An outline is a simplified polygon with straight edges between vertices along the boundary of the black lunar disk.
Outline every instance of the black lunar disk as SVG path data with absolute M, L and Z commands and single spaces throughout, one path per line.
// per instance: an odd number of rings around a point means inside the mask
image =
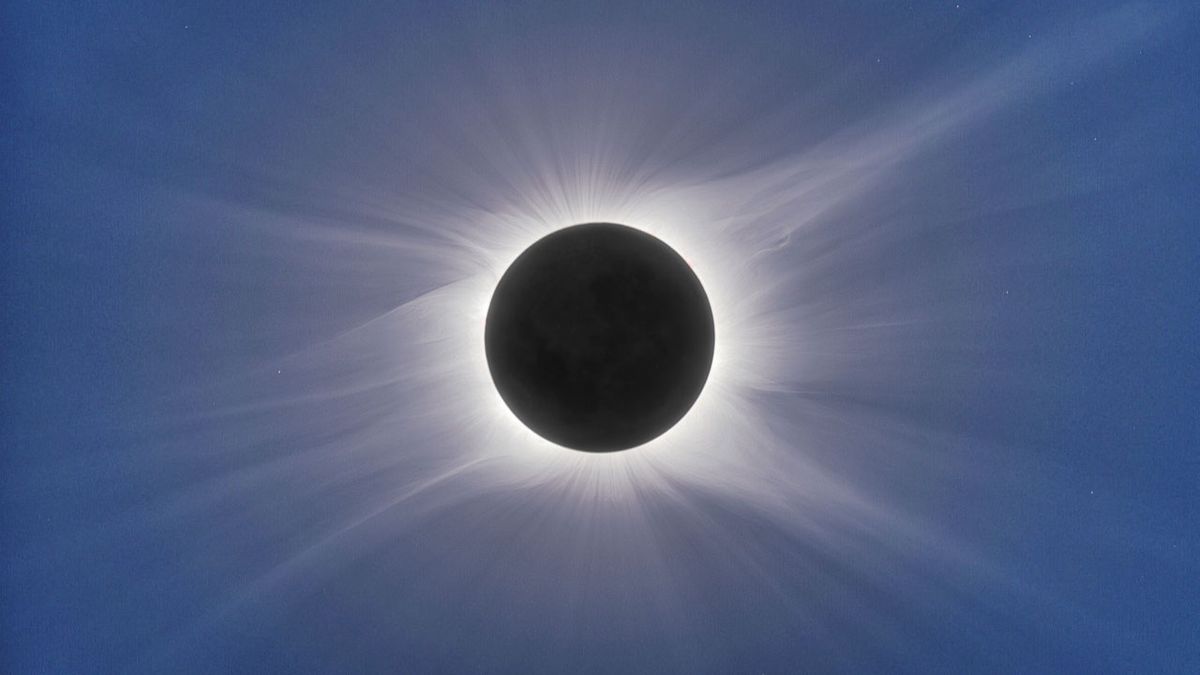
M 702 284 L 685 261 L 665 243 L 642 231 L 615 223 L 592 223 L 566 227 L 535 242 L 514 261 L 496 287 L 486 318 L 485 345 L 489 369 L 499 393 L 516 417 L 539 435 L 559 445 L 587 452 L 610 452 L 636 447 L 666 432 L 684 416 L 699 396 L 711 368 L 715 337 L 711 308 Z

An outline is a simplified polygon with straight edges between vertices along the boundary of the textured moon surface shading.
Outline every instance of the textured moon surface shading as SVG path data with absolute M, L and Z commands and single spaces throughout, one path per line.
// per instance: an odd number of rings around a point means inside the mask
M 489 370 L 503 400 L 520 420 L 544 438 L 570 448 L 593 452 L 618 451 L 640 445 L 662 434 L 686 414 L 702 390 L 710 370 L 714 345 L 713 315 L 704 289 L 686 262 L 666 244 L 648 234 L 623 225 L 594 223 L 567 227 L 537 241 L 514 261 L 497 285 L 487 313 L 485 339 Z
M 1200 101 L 1197 2 L 657 0 L 454 2 L 5 2 L 0 170 L 0 673 L 1200 673 L 1197 454 L 1200 443 Z M 525 259 L 582 224 L 609 224 L 641 233 L 596 258 L 567 250 L 528 270 Z

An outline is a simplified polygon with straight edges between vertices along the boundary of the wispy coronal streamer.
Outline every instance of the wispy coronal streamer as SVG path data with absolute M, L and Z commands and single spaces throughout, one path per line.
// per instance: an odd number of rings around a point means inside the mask
M 397 266 L 409 256 L 432 258 L 437 269 L 464 270 L 455 278 L 323 343 L 266 365 L 257 374 L 235 379 L 240 401 L 211 424 L 236 428 L 222 451 L 276 454 L 259 480 L 241 489 L 263 491 L 264 520 L 277 508 L 321 519 L 249 584 L 234 589 L 234 602 L 249 603 L 329 581 L 369 551 L 408 547 L 412 530 L 474 502 L 495 502 L 464 530 L 441 535 L 479 553 L 431 573 L 462 577 L 532 578 L 587 599 L 575 608 L 622 613 L 606 596 L 632 584 L 653 612 L 622 620 L 685 627 L 697 618 L 681 609 L 702 584 L 666 547 L 684 545 L 665 532 L 684 511 L 695 510 L 694 535 L 706 541 L 698 555 L 725 550 L 720 563 L 818 628 L 856 623 L 900 650 L 904 632 L 855 595 L 896 584 L 897 567 L 910 567 L 903 594 L 955 609 L 947 574 L 992 576 L 988 563 L 854 483 L 854 477 L 822 466 L 811 454 L 812 446 L 861 444 L 863 434 L 899 453 L 920 453 L 924 443 L 944 443 L 920 428 L 902 430 L 864 411 L 825 405 L 834 424 L 869 426 L 838 438 L 807 438 L 772 428 L 793 422 L 787 410 L 763 405 L 761 395 L 800 390 L 818 401 L 831 382 L 809 380 L 809 367 L 827 352 L 845 350 L 852 369 L 854 351 L 886 352 L 893 328 L 920 335 L 931 318 L 913 307 L 850 307 L 833 316 L 821 313 L 842 299 L 824 289 L 799 289 L 787 266 L 772 258 L 814 229 L 828 237 L 829 218 L 932 145 L 1013 101 L 1025 100 L 1111 51 L 1062 41 L 1048 36 L 962 82 L 951 82 L 790 155 L 754 162 L 755 147 L 743 147 L 732 166 L 693 167 L 667 138 L 654 151 L 628 145 L 620 100 L 598 103 L 593 119 L 538 120 L 537 109 L 552 117 L 555 98 L 579 97 L 604 85 L 585 76 L 582 86 L 494 83 L 493 98 L 476 98 L 462 127 L 480 129 L 476 157 L 488 162 L 431 197 L 386 196 L 348 207 L 384 221 L 416 224 L 428 236 L 381 232 L 376 240 L 397 250 Z M 482 357 L 482 330 L 489 293 L 512 258 L 540 235 L 573 223 L 598 221 L 632 223 L 675 245 L 693 265 L 714 298 L 719 335 L 715 372 L 700 402 L 676 429 L 635 452 L 598 457 L 564 451 L 524 429 L 499 401 Z M 771 578 L 772 553 L 745 546 L 745 533 L 710 510 L 774 528 L 795 547 L 788 560 L 809 582 L 799 588 Z M 359 234 L 301 216 L 280 225 L 288 233 L 361 242 Z M 493 532 L 495 548 L 477 545 L 474 527 Z M 1111 34 L 1126 12 L 1089 28 Z M 260 527 L 251 511 L 243 524 L 249 537 Z M 389 588 L 402 603 L 405 580 Z
M 187 305 L 197 287 L 224 299 L 146 315 L 163 352 L 206 354 L 236 343 L 238 358 L 119 403 L 123 447 L 106 449 L 94 490 L 118 503 L 49 536 L 20 541 L 6 580 L 39 579 L 39 560 L 96 559 L 114 569 L 110 590 L 89 592 L 143 618 L 122 631 L 86 616 L 62 659 L 23 656 L 26 663 L 83 664 L 89 638 L 113 640 L 96 664 L 153 672 L 273 669 L 420 672 L 755 672 L 1031 670 L 1130 664 L 1112 614 L 1073 593 L 1075 554 L 1033 563 L 1074 530 L 1105 551 L 1142 547 L 1116 532 L 1139 527 L 1144 515 L 1111 501 L 1079 520 L 1063 495 L 1094 474 L 1053 453 L 1075 359 L 1045 345 L 1081 330 L 1082 277 L 1122 246 L 1107 239 L 1090 249 L 1050 244 L 1053 230 L 1071 242 L 1094 241 L 1074 201 L 1124 181 L 1124 169 L 1082 170 L 1098 162 L 1074 146 L 1045 158 L 1032 146 L 1059 117 L 1038 111 L 1174 35 L 1170 9 L 1136 4 L 1047 16 L 1034 31 L 998 9 L 924 21 L 953 45 L 916 50 L 920 30 L 866 32 L 853 59 L 815 29 L 826 17 L 795 18 L 795 43 L 770 15 L 723 13 L 723 26 L 675 25 L 653 9 L 624 19 L 487 9 L 395 21 L 411 44 L 379 38 L 370 15 L 355 20 L 324 66 L 277 55 L 240 68 L 257 105 L 210 123 L 196 142 L 167 148 L 200 168 L 148 181 L 168 260 L 183 261 L 147 306 Z M 496 393 L 484 354 L 485 317 L 493 289 L 514 258 L 540 237 L 573 224 L 624 223 L 667 241 L 691 266 L 711 300 L 717 338 L 712 372 L 696 404 L 675 427 L 641 447 L 609 454 L 577 453 L 544 440 L 521 424 Z M 874 73 L 905 44 L 911 53 L 891 82 Z M 37 493 L 34 470 L 17 474 L 14 504 Z M 238 108 L 239 89 L 222 83 L 217 107 Z M 278 44 L 304 46 L 313 36 L 288 28 Z M 1177 574 L 1179 550 L 1150 556 Z M 45 474 L 88 460 L 54 458 Z M 1033 131 L 1010 142 L 1013 124 Z M 568 37 L 591 20 L 597 31 Z

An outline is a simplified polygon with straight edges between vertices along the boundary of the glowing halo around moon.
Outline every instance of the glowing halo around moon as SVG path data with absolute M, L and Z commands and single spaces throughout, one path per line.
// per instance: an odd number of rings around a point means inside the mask
M 462 391 L 478 392 L 489 435 L 507 440 L 513 456 L 532 466 L 540 459 L 553 467 L 567 461 L 574 471 L 590 462 L 633 464 L 672 462 L 707 445 L 705 440 L 722 436 L 715 426 L 735 408 L 728 400 L 736 395 L 738 377 L 747 378 L 752 371 L 744 365 L 751 359 L 752 346 L 738 340 L 746 333 L 746 305 L 733 302 L 738 294 L 736 266 L 719 264 L 719 257 L 737 250 L 736 242 L 726 240 L 716 228 L 704 227 L 674 195 L 655 192 L 640 195 L 622 208 L 599 208 L 541 222 L 499 220 L 508 223 L 506 235 L 474 276 L 462 281 L 460 289 L 438 291 L 448 293 L 443 310 L 447 316 L 461 316 L 462 326 L 470 328 L 460 333 L 463 353 L 471 354 L 460 374 Z M 519 254 L 540 237 L 579 222 L 613 222 L 636 223 L 638 228 L 668 243 L 689 263 L 709 296 L 716 332 L 713 361 L 706 385 L 688 413 L 665 434 L 637 448 L 640 459 L 618 458 L 619 453 L 563 458 L 564 449 L 531 432 L 511 412 L 500 397 L 488 374 L 483 331 L 487 309 L 497 282 Z M 459 300 L 472 311 L 463 315 L 456 305 Z M 754 297 L 745 288 L 741 297 Z M 754 251 L 746 250 L 743 255 L 753 256 Z
M 714 580 L 748 579 L 755 601 L 769 602 L 810 632 L 807 645 L 820 648 L 827 628 L 853 626 L 862 638 L 892 628 L 861 599 L 885 587 L 895 603 L 955 608 L 949 587 L 1006 583 L 1005 572 L 918 510 L 926 485 L 982 484 L 996 473 L 987 442 L 913 422 L 905 407 L 915 392 L 975 394 L 991 374 L 942 366 L 939 351 L 988 350 L 991 336 L 971 333 L 972 311 L 936 293 L 944 279 L 997 264 L 985 256 L 930 261 L 913 275 L 897 246 L 917 228 L 871 198 L 900 192 L 922 157 L 1013 102 L 1027 99 L 1115 49 L 1129 22 L 1119 14 L 1088 25 L 1089 43 L 1046 40 L 962 79 L 888 103 L 888 109 L 783 148 L 774 142 L 780 127 L 686 126 L 691 106 L 646 94 L 695 72 L 621 72 L 606 80 L 602 58 L 571 79 L 547 72 L 506 81 L 503 59 L 488 61 L 499 84 L 446 80 L 436 117 L 446 141 L 412 180 L 386 163 L 353 176 L 323 176 L 310 211 L 218 204 L 215 215 L 268 232 L 298 251 L 291 263 L 336 276 L 348 298 L 397 268 L 404 272 L 369 318 L 181 405 L 179 416 L 221 438 L 222 458 L 267 457 L 227 482 L 181 499 L 180 510 L 256 493 L 272 496 L 237 513 L 235 531 L 248 551 L 280 522 L 277 504 L 303 510 L 318 527 L 278 539 L 298 543 L 269 558 L 260 575 L 238 584 L 204 620 L 215 623 L 232 607 L 300 594 L 342 574 L 363 556 L 382 550 L 427 572 L 421 583 L 453 596 L 461 579 L 488 579 L 473 591 L 493 604 L 458 616 L 487 617 L 502 644 L 504 611 L 525 601 L 522 592 L 570 589 L 580 605 L 607 610 L 630 640 L 649 633 L 682 644 L 701 621 L 685 603 Z M 580 223 L 627 223 L 667 243 L 691 266 L 709 298 L 716 333 L 711 371 L 697 401 L 674 427 L 633 451 L 597 454 L 567 451 L 535 434 L 511 413 L 491 380 L 485 350 L 485 319 L 496 283 L 525 248 L 554 231 Z M 202 436 L 177 441 L 186 452 L 208 452 Z M 592 573 L 596 558 L 625 575 Z M 726 604 L 740 602 L 745 586 L 730 586 Z M 613 94 L 602 106 L 591 104 L 596 90 Z M 328 250 L 349 250 L 345 258 L 326 263 Z M 418 593 L 397 582 L 390 591 Z
M 838 255 L 866 254 L 895 234 L 869 220 L 840 230 L 830 225 L 881 186 L 895 184 L 908 162 L 986 117 L 1053 84 L 1043 63 L 1058 58 L 1078 69 L 1105 56 L 1108 51 L 1082 48 L 1077 43 L 1045 40 L 963 82 L 899 102 L 891 114 L 846 127 L 794 154 L 740 150 L 697 167 L 673 155 L 671 145 L 652 158 L 631 141 L 637 133 L 597 121 L 603 111 L 546 120 L 533 100 L 588 101 L 586 79 L 515 82 L 496 99 L 459 101 L 445 110 L 445 123 L 460 122 L 464 131 L 454 154 L 464 157 L 445 170 L 450 188 L 436 187 L 419 195 L 372 192 L 347 186 L 341 190 L 357 212 L 417 229 L 422 240 L 399 234 L 382 240 L 405 258 L 430 261 L 443 272 L 437 286 L 356 331 L 361 337 L 387 326 L 395 335 L 366 351 L 392 362 L 393 384 L 407 391 L 404 401 L 393 404 L 396 428 L 420 429 L 443 444 L 434 460 L 453 478 L 466 466 L 487 463 L 475 480 L 508 485 L 585 479 L 606 499 L 625 499 L 646 488 L 679 483 L 731 495 L 787 528 L 795 528 L 797 509 L 890 530 L 911 526 L 818 461 L 799 440 L 811 435 L 813 444 L 827 443 L 826 429 L 789 430 L 790 441 L 782 444 L 760 399 L 793 395 L 832 382 L 870 377 L 863 364 L 894 353 L 880 329 L 912 333 L 932 328 L 927 306 L 888 307 L 904 300 L 885 287 L 873 298 L 845 298 L 802 282 L 860 261 L 832 258 L 821 250 L 840 238 L 855 241 Z M 632 452 L 590 456 L 565 452 L 525 428 L 504 405 L 489 376 L 484 345 L 485 320 L 492 292 L 506 269 L 533 242 L 563 227 L 590 222 L 631 223 L 674 248 L 692 267 L 710 298 L 717 340 L 708 382 L 692 409 L 672 430 Z M 474 129 L 479 119 L 456 112 L 499 109 L 509 127 Z M 1123 18 L 1114 14 L 1088 25 L 1091 37 L 1121 34 Z M 639 110 L 646 101 L 633 98 L 614 103 L 615 109 Z M 796 247 L 806 248 L 811 270 L 797 264 Z
M 400 368 L 413 389 L 427 392 L 414 404 L 430 406 L 415 419 L 455 438 L 456 455 L 465 461 L 488 461 L 491 480 L 546 481 L 589 476 L 605 496 L 630 496 L 636 483 L 661 484 L 664 476 L 736 494 L 741 502 L 758 505 L 781 521 L 793 520 L 781 506 L 821 502 L 821 511 L 864 509 L 860 522 L 894 517 L 807 457 L 804 447 L 781 447 L 754 400 L 759 393 L 794 392 L 811 367 L 824 381 L 838 376 L 856 354 L 885 353 L 889 348 L 869 336 L 876 327 L 922 326 L 922 311 L 894 317 L 871 307 L 833 306 L 837 299 L 799 291 L 790 285 L 804 270 L 777 268 L 773 258 L 815 227 L 867 196 L 874 186 L 893 182 L 906 161 L 1008 105 L 1052 86 L 1043 63 L 1058 59 L 1080 68 L 1101 59 L 1122 43 L 1123 19 L 1118 12 L 1085 27 L 1090 37 L 1113 35 L 1105 49 L 1089 49 L 1072 42 L 1042 41 L 967 81 L 898 105 L 893 115 L 846 128 L 801 153 L 754 161 L 741 154 L 689 174 L 672 173 L 670 158 L 635 175 L 616 170 L 637 148 L 622 147 L 619 128 L 599 135 L 581 119 L 572 120 L 551 136 L 563 140 L 555 147 L 519 142 L 545 132 L 533 125 L 541 113 L 521 109 L 522 101 L 547 98 L 545 92 L 508 91 L 502 103 L 518 127 L 479 141 L 471 151 L 493 158 L 511 174 L 502 182 L 482 179 L 469 200 L 363 200 L 374 215 L 421 223 L 424 229 L 446 233 L 444 248 L 420 251 L 456 273 L 456 278 L 395 310 L 395 329 L 416 339 L 403 339 L 405 357 L 420 365 Z M 691 266 L 709 295 L 717 334 L 710 377 L 695 405 L 674 428 L 633 452 L 592 455 L 565 452 L 528 430 L 507 408 L 488 376 L 483 330 L 490 297 L 504 271 L 531 243 L 563 227 L 586 222 L 627 222 L 670 244 Z M 839 327 L 833 316 L 855 312 L 854 325 Z M 587 98 L 567 91 L 556 92 L 565 100 Z
M 540 191 L 518 189 L 505 200 L 518 206 L 511 211 L 473 209 L 425 212 L 420 217 L 456 232 L 451 247 L 438 255 L 461 275 L 353 332 L 360 340 L 381 330 L 378 339 L 402 349 L 390 351 L 395 382 L 418 396 L 393 412 L 409 428 L 422 428 L 445 444 L 437 458 L 448 480 L 463 468 L 485 462 L 487 471 L 476 471 L 476 480 L 492 484 L 524 485 L 582 480 L 592 487 L 578 499 L 622 500 L 681 481 L 739 493 L 742 500 L 767 506 L 790 500 L 784 493 L 798 491 L 831 505 L 847 498 L 847 489 L 806 463 L 802 452 L 782 453 L 749 394 L 783 388 L 805 361 L 803 335 L 777 309 L 791 304 L 786 288 L 770 280 L 769 257 L 787 242 L 786 224 L 764 227 L 762 210 L 791 206 L 800 221 L 806 213 L 794 203 L 804 192 L 786 192 L 776 205 L 762 199 L 763 175 L 746 179 L 610 183 L 580 188 L 588 181 L 573 181 L 554 187 L 560 198 L 547 202 L 527 197 Z M 582 222 L 627 222 L 667 243 L 691 266 L 709 298 L 715 329 L 713 360 L 706 384 L 691 410 L 669 431 L 631 452 L 596 454 L 569 452 L 531 432 L 508 409 L 490 378 L 484 346 L 485 319 L 493 291 L 506 269 L 531 243 L 556 230 Z M 799 479 L 786 486 L 771 477 L 796 472 Z M 383 356 L 382 345 L 365 350 Z M 745 207 L 757 199 L 758 210 Z M 790 169 L 778 177 L 788 181 Z

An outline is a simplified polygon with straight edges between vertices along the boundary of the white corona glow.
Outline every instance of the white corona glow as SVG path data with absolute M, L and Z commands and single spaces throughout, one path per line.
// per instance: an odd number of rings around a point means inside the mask
M 478 394 L 479 401 L 463 405 L 487 411 L 481 420 L 479 445 L 497 453 L 497 444 L 515 465 L 511 468 L 539 473 L 552 470 L 587 471 L 596 466 L 616 464 L 621 468 L 614 473 L 611 466 L 602 469 L 607 479 L 597 482 L 600 490 L 622 489 L 611 477 L 635 476 L 630 466 L 686 461 L 687 454 L 701 454 L 716 436 L 730 406 L 727 398 L 735 394 L 729 364 L 736 359 L 738 344 L 737 303 L 732 299 L 740 291 L 728 265 L 721 265 L 721 249 L 731 258 L 752 253 L 731 251 L 718 232 L 704 227 L 699 214 L 690 213 L 667 191 L 659 190 L 630 196 L 621 207 L 598 206 L 585 210 L 569 209 L 569 213 L 536 213 L 526 219 L 496 217 L 496 221 L 510 224 L 493 245 L 492 254 L 483 257 L 478 273 L 460 282 L 462 299 L 458 289 L 443 289 L 444 298 L 431 299 L 431 312 L 447 317 L 446 330 L 447 340 L 422 342 L 447 346 L 472 357 L 463 361 L 461 371 L 450 379 L 459 381 L 465 399 Z M 717 332 L 712 367 L 705 387 L 687 415 L 664 434 L 639 447 L 616 453 L 579 453 L 546 441 L 523 425 L 506 406 L 491 380 L 486 361 L 483 330 L 487 311 L 496 283 L 519 254 L 535 241 L 563 227 L 588 222 L 615 222 L 643 230 L 668 244 L 692 267 L 708 295 Z
M 405 502 L 448 481 L 469 479 L 494 486 L 562 486 L 579 480 L 591 487 L 571 499 L 621 502 L 655 490 L 668 497 L 681 483 L 732 496 L 789 528 L 827 518 L 846 519 L 876 533 L 914 528 L 814 462 L 804 447 L 783 447 L 754 401 L 758 393 L 789 392 L 809 376 L 834 377 L 826 359 L 880 346 L 863 341 L 871 327 L 921 323 L 921 316 L 896 317 L 861 307 L 838 307 L 817 294 L 798 294 L 790 279 L 798 270 L 780 268 L 775 258 L 813 225 L 840 215 L 919 153 L 1011 102 L 1048 86 L 1047 60 L 1084 64 L 1106 55 L 1048 40 L 974 78 L 901 104 L 890 117 L 848 128 L 796 155 L 760 160 L 748 152 L 730 153 L 720 162 L 684 171 L 670 154 L 639 159 L 619 125 L 599 125 L 585 116 L 535 125 L 541 113 L 525 105 L 547 98 L 534 84 L 513 85 L 504 96 L 479 102 L 457 101 L 446 109 L 449 123 L 455 111 L 495 108 L 507 112 L 510 128 L 492 129 L 472 117 L 462 136 L 483 127 L 462 153 L 492 161 L 488 171 L 458 164 L 460 190 L 442 195 L 395 193 L 344 185 L 333 191 L 358 214 L 415 228 L 422 237 L 373 235 L 371 243 L 395 250 L 402 260 L 428 260 L 446 272 L 433 289 L 334 340 L 287 359 L 281 371 L 321 372 L 316 398 L 357 394 L 376 386 L 405 392 L 399 400 L 380 397 L 371 404 L 385 410 L 377 427 L 360 431 L 378 469 L 396 472 L 395 494 L 378 494 L 371 512 Z M 552 444 L 525 427 L 508 411 L 489 377 L 482 333 L 492 292 L 505 269 L 531 243 L 557 229 L 586 222 L 615 222 L 644 230 L 670 245 L 693 267 L 709 298 L 716 327 L 714 360 L 707 383 L 692 409 L 669 431 L 639 448 L 604 454 L 574 452 Z M 284 236 L 361 243 L 361 237 L 315 221 L 278 223 Z M 858 322 L 839 335 L 813 328 L 850 309 Z M 1089 30 L 1123 36 L 1121 17 L 1107 17 Z M 557 83 L 562 98 L 587 99 Z M 389 447 L 387 430 L 403 430 Z M 413 479 L 409 463 L 423 466 Z M 638 159 L 640 170 L 623 170 Z M 263 227 L 264 213 L 251 215 Z
M 815 211 L 800 202 L 813 188 L 803 183 L 788 186 L 792 169 L 784 166 L 781 177 L 680 183 L 599 184 L 579 192 L 593 195 L 586 200 L 567 185 L 554 186 L 562 200 L 551 205 L 531 201 L 512 211 L 445 213 L 435 220 L 461 231 L 482 233 L 486 243 L 470 247 L 468 256 L 448 250 L 467 271 L 461 279 L 426 294 L 391 313 L 386 323 L 394 333 L 383 342 L 402 346 L 393 370 L 408 389 L 423 392 L 414 407 L 397 411 L 407 427 L 428 422 L 431 433 L 447 434 L 442 460 L 450 476 L 460 468 L 485 460 L 489 470 L 478 479 L 513 486 L 587 484 L 589 489 L 574 498 L 618 502 L 696 482 L 711 490 L 734 493 L 742 500 L 782 516 L 780 508 L 797 500 L 824 502 L 824 508 L 856 499 L 851 490 L 808 462 L 801 447 L 785 452 L 765 428 L 748 393 L 783 386 L 805 362 L 801 328 L 774 312 L 772 305 L 789 305 L 791 299 L 775 297 L 756 267 L 781 243 L 780 230 L 801 226 Z M 615 222 L 642 229 L 670 245 L 692 266 L 710 299 L 716 331 L 713 364 L 707 383 L 693 407 L 673 428 L 642 446 L 616 453 L 578 453 L 546 441 L 519 422 L 500 398 L 487 369 L 483 331 L 492 291 L 511 262 L 534 241 L 562 227 L 589 222 Z M 790 208 L 796 220 L 773 222 L 762 214 Z M 515 186 L 516 195 L 537 194 L 536 190 Z M 545 174 L 552 175 L 555 158 L 547 158 Z M 764 189 L 779 191 L 774 200 L 763 196 Z M 791 476 L 785 485 L 777 480 L 781 475 Z
M 333 181 L 321 199 L 359 219 L 388 225 L 370 230 L 310 217 L 219 204 L 220 214 L 295 242 L 369 248 L 390 253 L 389 265 L 413 268 L 411 294 L 393 310 L 241 378 L 221 403 L 193 416 L 214 424 L 247 419 L 224 437 L 229 456 L 289 446 L 287 458 L 255 465 L 223 484 L 180 499 L 180 512 L 267 487 L 297 503 L 330 495 L 318 532 L 226 599 L 220 611 L 338 573 L 362 551 L 400 540 L 436 516 L 489 496 L 522 514 L 494 514 L 496 526 L 525 532 L 530 549 L 513 555 L 529 567 L 563 549 L 582 560 L 594 549 L 633 551 L 655 606 L 680 626 L 693 619 L 675 606 L 676 568 L 660 557 L 661 511 L 688 510 L 715 550 L 737 542 L 728 525 L 690 506 L 713 498 L 766 522 L 810 553 L 794 562 L 820 582 L 832 560 L 872 583 L 895 578 L 904 560 L 921 559 L 927 574 L 910 573 L 903 588 L 916 603 L 936 604 L 945 579 L 999 577 L 987 561 L 857 481 L 855 475 L 930 462 L 931 449 L 955 446 L 960 440 L 877 410 L 845 412 L 803 396 L 830 383 L 873 381 L 880 353 L 904 359 L 896 340 L 923 340 L 934 319 L 918 301 L 904 302 L 885 284 L 857 294 L 839 270 L 904 234 L 888 228 L 888 213 L 870 212 L 878 222 L 839 224 L 881 184 L 895 184 L 908 163 L 1009 103 L 1048 88 L 1061 73 L 1107 56 L 1078 45 L 1105 43 L 1089 33 L 1086 40 L 1033 43 L 1028 52 L 1000 59 L 993 68 L 900 101 L 888 115 L 860 121 L 792 153 L 779 153 L 768 142 L 743 140 L 697 164 L 693 145 L 670 135 L 652 149 L 636 143 L 638 114 L 649 104 L 636 85 L 619 91 L 599 111 L 546 114 L 544 100 L 591 102 L 590 82 L 553 79 L 472 88 L 444 103 L 449 138 L 440 177 L 426 189 Z M 546 441 L 518 421 L 497 393 L 486 363 L 483 328 L 494 287 L 515 258 L 536 240 L 562 227 L 591 222 L 619 223 L 649 232 L 679 253 L 700 278 L 713 312 L 717 336 L 711 373 L 697 402 L 673 428 L 641 447 L 613 453 L 577 453 Z M 739 571 L 769 589 L 802 620 L 817 622 L 835 606 L 853 615 L 856 599 L 837 584 L 783 590 L 761 572 L 766 551 L 747 549 L 728 553 Z M 1128 17 L 1118 13 L 1088 28 L 1093 33 L 1128 39 Z M 266 508 L 243 518 L 258 525 L 275 517 Z M 770 402 L 790 397 L 792 408 L 780 413 Z M 850 620 L 877 627 L 865 610 Z M 671 73 L 650 73 L 647 81 L 671 81 Z M 795 261 L 826 271 L 819 280 Z M 804 241 L 805 256 L 785 255 Z M 803 282 L 833 279 L 825 287 Z M 319 254 L 303 262 L 321 266 Z

